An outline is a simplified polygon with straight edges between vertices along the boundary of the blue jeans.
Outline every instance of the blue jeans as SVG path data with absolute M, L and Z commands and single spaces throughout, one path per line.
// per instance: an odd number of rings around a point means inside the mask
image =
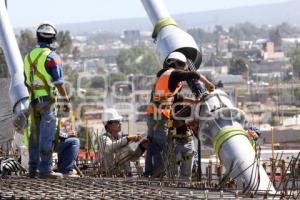
M 56 122 L 55 109 L 53 106 L 47 110 L 41 112 L 40 110 L 47 106 L 47 101 L 42 103 L 38 103 L 34 105 L 35 113 L 35 124 L 31 124 L 31 132 L 29 140 L 29 172 L 33 172 L 38 169 L 40 173 L 47 174 L 51 172 L 52 162 L 52 147 L 55 134 L 56 130 Z M 33 125 L 35 126 L 36 133 L 33 132 Z M 34 139 L 34 134 L 37 136 L 36 141 Z
M 60 139 L 60 143 L 58 145 L 58 172 L 63 173 L 67 173 L 72 171 L 74 167 L 75 161 L 78 155 L 80 144 L 80 142 L 78 138 L 74 137 L 68 137 L 70 138 L 66 138 Z
M 169 119 L 162 115 L 160 120 L 154 120 L 153 115 L 148 115 L 147 123 L 148 129 L 148 133 L 147 138 L 148 136 L 149 142 L 147 148 L 146 160 L 145 163 L 145 175 L 148 176 L 153 176 L 158 177 L 164 174 L 164 165 L 163 158 L 164 148 L 166 144 L 167 138 L 167 120 Z
M 180 163 L 179 164 L 178 169 L 179 177 L 180 179 L 191 180 L 192 175 L 193 159 L 195 151 L 194 145 L 192 139 L 186 139 L 182 140 L 176 140 L 175 142 L 175 146 L 176 162 Z

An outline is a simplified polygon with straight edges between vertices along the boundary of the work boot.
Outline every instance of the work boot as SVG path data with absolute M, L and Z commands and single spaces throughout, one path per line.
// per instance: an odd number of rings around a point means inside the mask
M 155 172 L 154 170 L 153 176 L 152 174 L 151 179 L 158 179 L 156 178 L 162 179 L 166 174 L 164 170 L 156 170 Z
M 29 171 L 29 173 L 25 175 L 28 176 L 30 178 L 37 178 L 37 176 L 38 174 L 36 170 L 32 170 L 34 171 Z
M 77 173 L 73 171 L 70 171 L 62 174 L 64 178 L 80 178 L 80 177 Z
M 53 171 L 49 173 L 40 173 L 39 176 L 40 179 L 62 179 L 63 177 L 64 176 L 60 173 L 54 172 Z

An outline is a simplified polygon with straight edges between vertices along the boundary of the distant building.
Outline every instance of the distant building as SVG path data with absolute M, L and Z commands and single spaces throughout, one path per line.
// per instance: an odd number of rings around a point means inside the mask
M 138 45 L 141 39 L 141 35 L 139 30 L 125 30 L 123 34 L 124 34 L 124 38 L 123 39 L 124 43 L 131 45 Z
M 220 74 L 222 75 L 217 75 L 214 77 L 214 81 L 217 82 L 221 81 L 225 86 L 228 85 L 238 85 L 245 84 L 246 82 L 243 77 L 242 75 L 238 75 L 224 74 Z
M 239 45 L 241 49 L 251 49 L 253 45 L 253 41 L 239 41 Z
M 251 64 L 252 72 L 253 70 L 253 74 L 264 79 L 262 80 L 267 80 L 267 79 L 271 80 L 275 78 L 277 76 L 282 78 L 279 79 L 281 79 L 290 71 L 292 66 L 291 65 L 288 60 L 270 60 L 259 63 L 255 63 Z
M 285 52 L 289 50 L 290 48 L 294 48 L 298 45 L 300 44 L 300 37 L 296 38 L 282 38 L 282 50 Z
M 259 49 L 236 49 L 238 50 L 233 50 L 232 52 L 232 56 L 241 57 L 246 59 L 250 61 L 251 62 L 260 62 L 263 58 L 263 51 Z
M 263 56 L 264 60 L 271 59 L 276 59 L 276 60 L 280 59 L 284 59 L 284 53 L 280 51 L 281 52 L 275 52 L 275 49 L 274 44 L 275 43 L 267 41 L 269 42 L 267 42 L 263 43 L 263 53 L 264 51 Z
M 272 42 L 267 42 L 263 44 L 263 48 L 264 52 L 269 53 L 269 54 L 274 53 L 274 43 Z
M 198 70 L 200 73 L 205 75 L 209 77 L 212 77 L 218 74 L 228 74 L 229 68 L 229 67 L 225 65 L 223 66 L 210 66 L 200 67 Z

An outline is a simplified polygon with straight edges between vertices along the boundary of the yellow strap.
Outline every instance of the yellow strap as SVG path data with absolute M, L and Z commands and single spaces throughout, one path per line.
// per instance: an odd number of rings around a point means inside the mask
M 38 55 L 34 61 L 33 63 L 30 56 L 30 54 L 28 54 L 28 61 L 30 65 L 30 67 L 34 69 L 34 73 L 44 84 L 45 85 L 41 87 L 47 91 L 48 96 L 52 97 L 51 96 L 51 92 L 50 94 L 51 88 L 52 87 L 49 83 L 44 76 L 38 69 L 36 65 L 37 65 L 39 59 L 46 50 L 42 50 Z M 30 75 L 30 81 L 32 85 L 33 79 L 32 75 Z M 32 90 L 38 89 L 36 88 L 29 88 Z M 32 100 L 35 98 L 33 97 L 31 100 Z M 30 92 L 34 93 L 33 91 Z M 37 88 L 40 89 L 40 87 Z M 30 70 L 32 70 L 31 68 Z
M 57 120 L 56 121 L 56 130 L 55 137 L 53 143 L 53 152 L 57 152 L 58 145 L 59 141 L 59 137 L 61 124 L 61 119 Z
M 181 139 L 188 138 L 192 136 L 192 134 L 188 133 L 184 134 L 178 134 L 171 136 L 175 139 Z
M 34 69 L 33 73 L 35 74 L 31 74 L 31 71 L 30 73 L 30 77 L 29 78 L 31 83 L 31 85 L 34 79 L 34 75 L 38 76 L 44 84 L 44 86 L 39 86 L 35 88 L 30 87 L 30 92 L 31 100 L 35 99 L 33 90 L 38 89 L 42 89 L 42 88 L 46 90 L 48 95 L 51 97 L 50 91 L 51 89 L 49 84 L 46 79 L 39 70 L 38 70 L 36 65 L 37 65 L 39 59 L 45 51 L 46 50 L 42 50 L 38 55 L 33 62 L 30 56 L 30 52 L 27 57 L 29 65 L 30 65 L 30 71 Z M 37 111 L 31 105 L 29 109 L 30 111 L 30 116 L 32 131 L 33 141 L 35 145 L 38 143 L 38 128 L 36 125 L 36 121 L 39 120 L 36 115 L 37 115 Z M 52 97 L 45 109 L 43 109 L 39 112 L 43 112 L 45 110 L 50 108 L 54 101 L 54 100 Z
M 181 159 L 176 160 L 178 159 L 176 159 L 175 163 L 178 165 L 180 165 L 182 161 L 192 160 L 191 159 L 193 158 L 194 154 L 192 153 L 193 154 L 184 155 L 186 156 L 181 156 Z
M 226 127 L 220 130 L 217 134 L 213 139 L 213 146 L 217 155 L 219 155 L 219 153 L 220 149 L 224 142 L 231 138 L 232 137 L 238 135 L 243 135 L 247 137 L 248 139 L 246 131 L 240 127 L 230 126 L 231 127 Z
M 173 120 L 169 119 L 168 118 L 167 124 L 167 128 L 172 128 L 173 126 Z
M 154 28 L 154 30 L 152 34 L 152 38 L 155 39 L 156 39 L 157 35 L 162 28 L 169 25 L 173 25 L 177 26 L 177 24 L 175 20 L 173 18 L 169 17 L 164 17 L 166 18 L 163 18 L 157 22 Z
M 38 136 L 39 138 L 38 131 L 38 127 L 36 126 L 37 122 L 36 120 L 39 120 L 36 115 L 37 114 L 32 106 L 29 107 L 30 114 L 30 118 L 31 126 L 29 128 L 29 132 L 30 130 L 29 137 L 31 133 L 32 134 L 33 140 L 33 144 L 36 146 L 38 143 Z

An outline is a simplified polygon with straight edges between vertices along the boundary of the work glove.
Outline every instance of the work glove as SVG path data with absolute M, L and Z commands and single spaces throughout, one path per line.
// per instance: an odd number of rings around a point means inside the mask
M 247 134 L 251 137 L 256 141 L 259 137 L 261 134 L 261 133 L 260 129 L 255 126 L 253 126 L 255 125 L 251 123 L 250 122 L 249 127 L 247 131 Z
M 209 92 L 211 92 L 215 90 L 215 85 L 211 83 L 207 83 L 206 86 Z
M 131 136 L 127 136 L 127 140 L 129 143 L 129 141 L 133 142 L 137 142 L 142 139 L 142 137 L 138 135 L 129 135 Z
M 71 104 L 69 102 L 65 102 L 67 103 L 57 104 L 57 117 L 60 118 L 69 117 L 71 113 Z

